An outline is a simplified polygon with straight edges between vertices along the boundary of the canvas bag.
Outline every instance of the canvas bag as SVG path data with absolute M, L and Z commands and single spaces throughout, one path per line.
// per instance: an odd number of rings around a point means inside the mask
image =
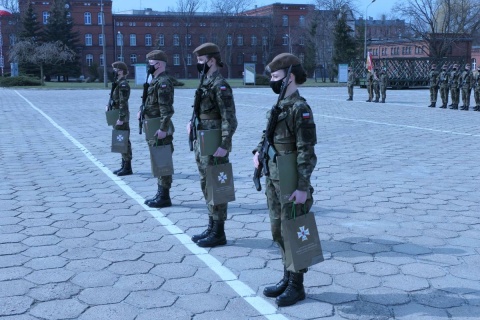
M 105 112 L 106 116 L 107 125 L 110 126 L 114 126 L 119 118 L 119 109 L 112 109 L 114 110 L 109 110 Z
M 114 129 L 113 128 L 112 133 L 111 152 L 118 153 L 126 153 L 128 150 L 129 130 L 118 130 Z
M 170 144 L 163 145 L 158 145 L 158 138 L 154 146 L 149 146 L 150 153 L 151 167 L 152 175 L 155 177 L 159 177 L 172 175 L 174 172 L 172 150 L 172 145 Z
M 200 156 L 207 156 L 212 155 L 216 152 L 222 141 L 222 135 L 220 129 L 212 129 L 208 130 L 197 130 L 197 142 L 199 143 L 200 151 Z
M 297 204 L 292 204 L 292 219 L 287 219 L 282 221 L 282 234 L 284 239 L 285 257 L 285 266 L 289 271 L 296 272 L 324 261 L 321 245 L 314 214 L 312 213 L 305 213 L 299 216 L 296 216 L 296 208 L 301 208 L 305 211 L 305 205 Z
M 206 198 L 207 204 L 212 205 L 217 205 L 227 203 L 235 200 L 235 191 L 233 177 L 233 172 L 231 163 L 224 164 L 217 164 L 210 166 L 206 167 Z

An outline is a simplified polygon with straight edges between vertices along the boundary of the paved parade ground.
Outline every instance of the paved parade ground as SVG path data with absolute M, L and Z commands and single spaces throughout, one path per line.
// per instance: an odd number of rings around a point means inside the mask
M 0 316 L 1 320 L 60 319 L 103 320 L 224 319 L 478 319 L 480 314 L 480 112 L 429 109 L 429 90 L 387 91 L 387 103 L 366 103 L 366 89 L 355 88 L 354 102 L 348 102 L 346 88 L 301 88 L 301 93 L 312 107 L 317 125 L 317 165 L 312 178 L 315 202 L 313 207 L 326 261 L 312 267 L 305 276 L 306 299 L 291 307 L 277 308 L 273 299 L 262 296 L 263 287 L 282 278 L 280 255 L 271 238 L 265 195 L 255 190 L 251 178 L 253 171 L 251 150 L 255 147 L 265 126 L 265 113 L 277 99 L 269 88 L 233 88 L 239 123 L 230 157 L 235 177 L 236 201 L 229 204 L 229 215 L 226 223 L 227 245 L 205 250 L 192 243 L 189 238 L 206 227 L 207 216 L 193 154 L 189 152 L 185 127 L 190 116 L 194 90 L 177 88 L 175 92 L 174 178 L 171 192 L 173 207 L 157 210 L 142 203 L 156 192 L 156 179 L 151 176 L 148 149 L 135 117 L 140 101 L 141 90 L 132 90 L 130 101 L 134 174 L 120 178 L 110 173 L 120 165 L 120 155 L 110 153 L 111 128 L 106 126 L 104 110 L 110 90 L 76 90 L 0 89 L 0 291 Z

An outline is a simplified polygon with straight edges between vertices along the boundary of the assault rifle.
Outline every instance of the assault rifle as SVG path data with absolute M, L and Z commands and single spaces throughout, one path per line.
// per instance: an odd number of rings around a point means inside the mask
M 194 103 L 192 106 L 192 114 L 190 122 L 189 144 L 189 147 L 190 151 L 193 151 L 193 143 L 197 138 L 197 133 L 195 123 L 197 119 L 200 106 L 200 104 L 202 96 L 202 92 L 201 87 L 202 87 L 205 76 L 205 72 L 202 72 L 200 82 L 198 87 L 196 91 L 195 92 Z
M 290 66 L 287 72 L 281 87 L 281 90 L 276 104 L 272 108 L 270 114 L 261 144 L 261 148 L 258 150 L 259 154 L 258 158 L 259 164 L 257 168 L 255 168 L 253 176 L 253 181 L 255 185 L 257 191 L 261 191 L 262 189 L 260 181 L 261 175 L 269 176 L 270 172 L 268 166 L 268 162 L 271 158 L 275 163 L 277 152 L 273 144 L 274 133 L 277 123 L 279 114 L 281 113 L 281 109 L 279 107 L 280 102 L 284 99 L 287 88 L 289 84 L 289 80 L 291 72 L 292 66 Z
M 113 95 L 114 91 L 116 88 L 118 84 L 114 79 L 112 83 L 112 89 L 111 87 L 110 97 L 108 103 L 108 109 L 109 111 L 113 109 L 114 105 Z
M 142 103 L 140 107 L 139 126 L 139 134 L 142 134 L 142 130 L 144 118 L 144 113 L 145 103 L 147 98 L 149 85 L 148 80 L 149 76 L 149 72 L 147 72 L 147 76 L 146 81 L 143 85 L 143 93 L 141 99 L 142 97 Z

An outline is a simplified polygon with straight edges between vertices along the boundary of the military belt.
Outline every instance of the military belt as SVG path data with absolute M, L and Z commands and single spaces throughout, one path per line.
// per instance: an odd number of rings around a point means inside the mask
M 221 119 L 220 115 L 216 113 L 211 113 L 213 114 L 200 114 L 199 117 L 201 120 L 219 120 Z
M 292 151 L 296 151 L 297 149 L 295 144 L 291 143 L 289 144 L 274 144 L 275 149 L 280 152 Z

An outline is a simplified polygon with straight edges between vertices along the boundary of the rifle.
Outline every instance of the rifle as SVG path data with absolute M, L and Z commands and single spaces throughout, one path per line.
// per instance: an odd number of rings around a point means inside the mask
M 108 109 L 109 111 L 113 109 L 114 104 L 113 95 L 114 91 L 116 88 L 118 84 L 114 79 L 112 83 L 112 87 L 111 89 L 110 96 L 108 104 Z
M 262 189 L 260 181 L 261 175 L 269 176 L 270 172 L 268 166 L 268 162 L 271 158 L 275 163 L 277 152 L 273 144 L 273 140 L 275 128 L 277 124 L 279 114 L 281 113 L 281 109 L 278 107 L 280 103 L 284 98 L 289 82 L 292 66 L 290 66 L 286 74 L 285 80 L 283 81 L 280 93 L 278 97 L 277 103 L 272 107 L 270 115 L 264 135 L 262 140 L 258 158 L 259 163 L 258 167 L 254 169 L 253 180 L 255 187 L 257 191 L 261 191 Z
M 189 147 L 190 151 L 193 151 L 193 142 L 197 139 L 197 135 L 195 123 L 198 116 L 199 109 L 201 100 L 202 93 L 201 88 L 202 87 L 205 76 L 205 72 L 202 72 L 200 82 L 198 87 L 195 92 L 194 103 L 192 106 L 192 116 L 190 122 L 189 144 Z
M 139 134 L 142 134 L 142 129 L 144 118 L 144 111 L 146 99 L 147 98 L 149 85 L 148 80 L 149 76 L 149 72 L 147 72 L 147 77 L 145 82 L 143 85 L 143 93 L 141 99 L 142 97 L 142 103 L 140 107 L 139 127 Z

